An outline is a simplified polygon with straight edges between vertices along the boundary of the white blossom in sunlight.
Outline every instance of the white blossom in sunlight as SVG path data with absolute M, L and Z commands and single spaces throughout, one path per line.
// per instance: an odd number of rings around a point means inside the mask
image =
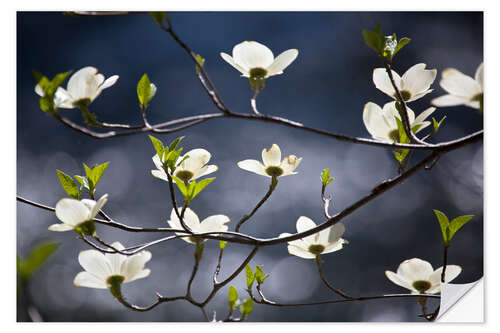
M 77 199 L 64 198 L 58 201 L 55 208 L 56 217 L 63 223 L 52 224 L 48 229 L 52 231 L 62 232 L 72 230 L 82 224 L 95 218 L 99 211 L 107 201 L 108 195 L 104 194 L 97 202 L 89 199 L 75 200 Z
M 480 101 L 483 97 L 484 88 L 483 85 L 483 63 L 481 63 L 475 73 L 474 79 L 453 68 L 447 68 L 442 73 L 442 78 L 440 82 L 441 86 L 448 94 L 436 98 L 431 101 L 432 104 L 439 107 L 443 107 L 461 105 L 465 105 L 476 109 L 480 109 Z
M 383 109 L 373 102 L 369 102 L 364 106 L 363 117 L 363 121 L 366 128 L 373 138 L 377 140 L 392 142 L 399 142 L 399 134 L 397 122 L 395 118 L 401 119 L 398 111 L 396 108 L 396 102 L 389 102 L 384 105 Z M 431 122 L 425 120 L 437 109 L 433 107 L 428 108 L 415 118 L 415 114 L 411 109 L 407 107 L 408 117 L 413 133 L 417 133 L 429 126 Z
M 343 249 L 343 244 L 348 243 L 346 240 L 341 238 L 345 231 L 345 226 L 341 223 L 337 223 L 332 226 L 312 235 L 305 237 L 301 239 L 288 242 L 288 252 L 293 255 L 307 259 L 314 259 L 319 255 L 334 252 Z M 309 218 L 304 216 L 300 216 L 296 224 L 297 232 L 300 233 L 315 228 L 316 224 Z M 278 236 L 281 238 L 293 235 L 289 233 L 283 233 Z
M 407 102 L 415 101 L 416 100 L 431 92 L 430 86 L 434 81 L 437 74 L 437 69 L 428 70 L 426 69 L 426 64 L 420 63 L 413 66 L 404 73 L 401 78 L 394 70 L 391 70 L 395 83 L 403 98 Z M 373 72 L 373 81 L 377 89 L 380 90 L 392 98 L 398 100 L 396 92 L 385 69 L 383 68 L 376 68 Z
M 191 181 L 207 175 L 218 170 L 217 165 L 205 165 L 209 162 L 211 155 L 207 150 L 199 148 L 188 151 L 185 155 L 179 157 L 178 161 L 180 162 L 176 167 L 173 175 L 184 181 Z M 168 181 L 168 178 L 163 166 L 157 153 L 152 159 L 158 170 L 151 170 L 152 176 Z M 188 157 L 184 160 L 187 155 Z
M 132 281 L 149 276 L 150 270 L 144 268 L 145 264 L 153 257 L 149 251 L 142 251 L 136 254 L 129 256 L 123 255 L 119 253 L 108 253 L 104 254 L 96 250 L 87 250 L 80 252 L 78 259 L 80 264 L 85 270 L 77 274 L 74 280 L 74 286 L 104 289 L 111 287 L 111 278 L 117 279 L 124 283 Z M 112 246 L 120 251 L 124 249 L 123 245 L 118 242 L 113 242 Z
M 441 276 L 443 267 L 433 270 L 432 266 L 429 262 L 416 258 L 402 261 L 398 268 L 397 273 L 390 271 L 385 271 L 387 278 L 394 283 L 409 290 L 414 294 L 434 294 L 441 291 Z M 456 265 L 447 265 L 445 273 L 445 283 L 449 282 L 456 278 L 462 271 L 461 267 Z
M 296 174 L 295 170 L 301 162 L 302 158 L 298 158 L 294 155 L 288 155 L 281 161 L 281 150 L 277 144 L 273 144 L 269 150 L 263 149 L 262 154 L 262 158 L 263 164 L 259 161 L 251 159 L 244 160 L 237 163 L 240 168 L 261 175 L 268 177 L 275 177 L 286 176 Z
M 256 76 L 266 78 L 276 75 L 282 74 L 284 69 L 290 65 L 296 58 L 299 52 L 297 49 L 290 49 L 285 51 L 275 58 L 271 50 L 264 45 L 254 41 L 245 41 L 233 47 L 232 57 L 224 52 L 220 53 L 221 57 L 227 62 L 241 73 L 243 77 L 249 77 Z
M 119 77 L 118 75 L 114 75 L 107 79 L 101 74 L 98 71 L 95 67 L 88 66 L 81 69 L 74 73 L 70 78 L 67 85 L 67 89 L 58 86 L 54 99 L 54 103 L 57 108 L 63 108 L 70 109 L 78 107 L 78 104 L 83 103 L 88 104 L 95 100 L 101 93 L 105 89 L 110 87 L 115 84 Z M 44 97 L 44 92 L 38 83 L 35 88 L 35 91 L 39 96 Z
M 189 208 L 186 208 L 183 218 L 183 220 L 188 228 L 195 234 L 200 233 L 219 232 L 223 232 L 228 230 L 228 225 L 224 225 L 230 221 L 230 220 L 227 216 L 223 215 L 213 215 L 206 218 L 200 222 L 199 218 L 195 212 Z M 178 229 L 182 230 L 183 228 L 174 209 L 172 209 L 170 219 L 168 222 L 171 228 Z M 196 240 L 191 237 L 182 237 L 183 240 L 189 243 L 196 244 Z M 182 207 L 177 208 L 180 214 L 182 210 Z M 183 235 L 183 233 L 175 233 L 178 235 Z

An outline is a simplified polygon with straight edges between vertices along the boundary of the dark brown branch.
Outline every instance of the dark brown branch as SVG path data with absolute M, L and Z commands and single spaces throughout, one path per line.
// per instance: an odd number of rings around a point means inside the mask
M 321 279 L 326 286 L 332 291 L 342 297 L 346 299 L 350 299 L 354 298 L 346 294 L 339 289 L 332 286 L 328 281 L 324 275 L 323 271 L 322 270 L 322 262 L 319 256 L 320 255 L 318 255 L 315 260 L 318 270 Z
M 257 204 L 249 214 L 244 216 L 240 220 L 237 224 L 235 230 L 237 232 L 239 232 L 240 227 L 254 215 L 257 211 L 271 195 L 276 187 L 278 182 L 276 177 L 276 180 L 272 180 L 268 190 L 266 194 L 264 196 Z

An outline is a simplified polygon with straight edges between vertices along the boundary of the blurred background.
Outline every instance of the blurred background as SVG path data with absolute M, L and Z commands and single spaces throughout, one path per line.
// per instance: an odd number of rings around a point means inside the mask
M 69 129 L 40 111 L 34 88 L 33 68 L 50 77 L 60 72 L 94 66 L 106 76 L 121 75 L 116 85 L 104 91 L 89 108 L 101 121 L 141 124 L 135 85 L 145 72 L 159 89 L 147 112 L 150 122 L 155 123 L 185 116 L 217 112 L 196 77 L 194 65 L 181 48 L 146 15 L 107 17 L 71 17 L 59 13 L 17 12 L 17 194 L 53 207 L 65 194 L 58 181 L 56 168 L 72 175 L 84 173 L 82 164 L 111 162 L 98 187 L 97 195 L 110 194 L 104 210 L 118 221 L 134 226 L 155 227 L 165 226 L 171 209 L 167 183 L 151 176 L 153 148 L 146 134 L 99 141 Z M 413 41 L 398 54 L 393 65 L 400 74 L 419 61 L 439 70 L 433 93 L 410 104 L 417 114 L 428 107 L 432 98 L 445 94 L 438 84 L 443 69 L 453 66 L 471 77 L 483 59 L 483 14 L 479 12 L 181 12 L 168 14 L 178 35 L 196 52 L 206 58 L 205 66 L 227 106 L 235 112 L 250 112 L 250 88 L 247 80 L 220 58 L 219 52 L 231 53 L 233 46 L 245 40 L 256 40 L 270 47 L 275 55 L 294 47 L 301 53 L 282 75 L 269 78 L 258 100 L 259 110 L 332 132 L 369 138 L 362 121 L 363 105 L 369 101 L 382 105 L 390 99 L 375 88 L 371 78 L 373 69 L 381 66 L 374 52 L 363 44 L 361 30 L 381 23 L 383 33 L 410 37 Z M 183 134 L 185 150 L 201 147 L 213 153 L 210 163 L 220 166 L 215 180 L 191 205 L 201 219 L 214 214 L 226 214 L 235 223 L 259 201 L 268 188 L 268 179 L 239 169 L 235 163 L 246 158 L 260 159 L 261 150 L 277 142 L 283 153 L 304 157 L 296 175 L 282 178 L 275 193 L 241 230 L 257 237 L 274 237 L 283 232 L 294 233 L 297 218 L 304 214 L 318 223 L 323 221 L 319 173 L 329 167 L 335 180 L 327 189 L 333 197 L 331 213 L 336 213 L 368 193 L 376 184 L 397 174 L 397 164 L 389 149 L 345 143 L 274 124 L 219 118 L 161 138 L 165 142 Z M 401 261 L 416 257 L 429 261 L 436 268 L 442 265 L 442 236 L 432 209 L 440 209 L 451 218 L 469 213 L 476 217 L 457 234 L 449 250 L 449 264 L 460 264 L 464 270 L 453 283 L 470 283 L 483 276 L 483 145 L 479 142 L 443 156 L 431 171 L 421 171 L 347 217 L 344 238 L 350 242 L 343 250 L 324 256 L 324 273 L 333 285 L 354 296 L 407 292 L 384 277 L 384 270 L 396 271 Z M 37 243 L 53 239 L 60 245 L 27 286 L 30 300 L 45 321 L 203 321 L 199 309 L 185 302 L 163 304 L 148 313 L 137 313 L 123 307 L 105 290 L 73 287 L 73 277 L 82 269 L 77 260 L 78 252 L 87 248 L 72 232 L 54 233 L 47 230 L 48 225 L 58 222 L 54 214 L 18 202 L 17 207 L 17 253 L 24 258 Z M 421 321 L 416 299 L 397 299 L 295 308 L 275 308 L 256 304 L 248 321 Z M 264 271 L 271 274 L 264 284 L 264 291 L 270 300 L 286 303 L 331 299 L 335 297 L 320 281 L 314 262 L 289 255 L 284 244 L 261 249 L 250 265 L 264 265 Z M 129 300 L 142 306 L 152 303 L 156 291 L 169 297 L 183 293 L 193 264 L 193 246 L 180 240 L 149 248 L 154 258 L 146 266 L 152 270 L 150 277 L 124 285 L 124 293 Z M 466 107 L 438 108 L 433 117 L 448 117 L 433 142 L 452 140 L 483 128 L 483 117 L 475 110 Z M 211 275 L 216 265 L 218 242 L 207 242 L 201 267 L 193 288 L 193 297 L 203 299 L 211 289 Z M 129 233 L 98 227 L 99 234 L 109 242 L 118 240 L 128 246 L 154 239 L 154 235 Z M 221 278 L 232 272 L 249 252 L 249 247 L 229 244 L 224 255 Z M 207 307 L 207 312 L 217 311 L 218 319 L 227 315 L 227 287 Z M 245 279 L 243 273 L 232 283 L 245 298 Z M 81 123 L 79 110 L 61 110 L 64 116 Z M 425 154 L 414 153 L 412 163 Z M 438 302 L 429 302 L 432 311 Z

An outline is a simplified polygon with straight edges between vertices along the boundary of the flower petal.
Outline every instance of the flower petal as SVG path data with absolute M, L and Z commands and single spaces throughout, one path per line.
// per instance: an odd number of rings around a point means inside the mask
M 419 280 L 429 280 L 430 275 L 434 272 L 432 266 L 429 262 L 422 260 L 418 258 L 413 258 L 405 261 L 399 265 L 398 269 L 397 274 L 403 277 L 412 282 Z
M 308 230 L 312 229 L 316 227 L 316 224 L 309 218 L 305 216 L 300 216 L 297 221 L 296 224 L 296 228 L 298 233 L 301 233 Z M 319 243 L 319 232 L 303 238 L 302 238 L 306 243 L 310 244 Z
M 285 51 L 275 58 L 273 62 L 267 69 L 268 72 L 266 77 L 272 76 L 275 75 L 282 74 L 284 69 L 290 65 L 296 58 L 298 55 L 299 51 L 296 49 L 292 49 Z
M 325 234 L 327 235 L 326 242 L 327 243 L 333 243 L 338 241 L 344 233 L 345 232 L 345 228 L 344 224 L 339 222 L 327 229 L 325 229 L 329 231 Z
M 218 167 L 215 165 L 207 165 L 209 166 L 204 166 L 196 171 L 192 179 L 197 179 L 201 177 L 205 176 L 218 170 Z
M 468 102 L 469 101 L 467 98 L 449 94 L 432 99 L 430 103 L 438 107 L 442 107 L 453 106 L 462 105 Z
M 81 69 L 74 73 L 70 78 L 68 82 L 67 89 L 68 92 L 73 98 L 76 101 L 83 98 L 90 98 L 95 95 L 98 88 L 98 84 L 96 76 L 98 70 L 94 67 L 89 66 Z
M 133 281 L 139 278 L 145 277 L 149 275 L 150 271 L 144 272 L 144 267 L 147 262 L 152 258 L 151 252 L 147 251 L 142 251 L 138 253 L 127 258 L 122 271 L 123 276 L 125 276 L 125 282 Z
M 383 68 L 376 68 L 373 72 L 372 78 L 376 88 L 380 90 L 395 100 L 395 91 L 385 69 Z M 401 91 L 401 78 L 396 72 L 392 70 L 392 74 L 396 85 Z
M 385 274 L 388 279 L 394 283 L 404 288 L 408 289 L 412 291 L 417 291 L 412 287 L 412 282 L 405 277 L 395 273 L 391 271 L 385 271 Z
M 248 69 L 241 66 L 235 62 L 233 58 L 229 55 L 225 53 L 221 52 L 220 55 L 224 60 L 240 72 L 243 76 L 248 77 L 249 77 L 249 71 Z
M 238 162 L 237 164 L 241 169 L 255 173 L 261 175 L 268 177 L 271 177 L 265 172 L 265 168 L 263 164 L 256 160 L 248 159 Z
M 58 219 L 67 224 L 74 226 L 83 222 L 87 220 L 90 212 L 89 208 L 83 203 L 81 201 L 74 199 L 65 198 L 58 201 L 55 208 L 55 212 Z
M 119 253 L 106 253 L 105 256 L 108 260 L 109 262 L 112 275 L 122 275 L 122 265 L 128 257 Z M 120 251 L 124 249 L 124 246 L 119 242 L 115 242 L 110 245 Z
M 112 275 L 110 264 L 107 258 L 101 252 L 94 250 L 84 250 L 86 251 L 81 251 L 78 257 L 78 260 L 80 264 L 85 270 L 101 280 L 106 281 L 109 276 Z
M 421 63 L 415 65 L 408 69 L 402 77 L 402 85 L 401 89 L 406 90 L 410 92 L 412 96 L 425 91 L 429 89 L 430 86 L 434 81 L 437 74 L 437 69 L 429 70 L 425 70 L 426 64 Z
M 482 92 L 480 84 L 470 77 L 457 70 L 453 68 L 446 68 L 442 73 L 442 78 L 440 82 L 441 87 L 449 93 L 453 95 L 464 97 L 470 100 L 476 95 Z
M 91 210 L 89 218 L 92 219 L 99 213 L 99 211 L 104 205 L 107 202 L 108 198 L 108 194 L 104 194 L 96 203 Z
M 483 79 L 484 75 L 483 68 L 483 63 L 481 63 L 478 67 L 475 74 L 475 81 L 478 82 L 481 88 L 481 91 L 484 91 Z
M 84 271 L 77 274 L 73 282 L 75 286 L 82 287 L 94 288 L 103 289 L 107 289 L 107 285 L 105 281 L 100 279 L 93 275 L 85 271 Z
M 420 123 L 426 120 L 436 109 L 437 108 L 431 107 L 430 107 L 424 111 L 420 114 L 414 119 L 414 123 Z
M 152 175 L 157 178 L 164 180 L 168 182 L 169 181 L 168 178 L 167 174 L 164 171 L 160 170 L 151 170 Z
M 205 149 L 198 148 L 189 151 L 184 155 L 180 159 L 182 160 L 185 156 L 189 157 L 181 163 L 179 167 L 183 170 L 188 170 L 194 173 L 199 169 L 203 167 L 211 158 L 211 154 Z
M 298 158 L 294 155 L 290 155 L 286 157 L 285 157 L 281 163 L 280 166 L 284 173 L 280 176 L 285 176 L 295 174 L 297 173 L 293 172 L 298 166 L 303 158 Z
M 116 83 L 119 78 L 119 76 L 117 75 L 113 75 L 104 81 L 99 87 L 101 91 L 112 86 Z
M 366 128 L 372 137 L 386 141 L 393 141 L 389 138 L 389 134 L 393 129 L 384 116 L 381 108 L 376 104 L 369 101 L 365 106 L 363 112 L 363 121 Z
M 348 242 L 344 239 L 340 238 L 342 239 L 338 239 L 337 241 L 326 246 L 322 253 L 323 254 L 331 253 L 342 249 L 343 248 L 343 244 L 348 244 Z
M 313 254 L 300 247 L 293 245 L 288 245 L 288 250 L 289 254 L 293 255 L 306 259 L 315 259 L 316 257 L 317 256 Z
M 61 223 L 56 223 L 58 224 L 54 224 L 48 227 L 48 230 L 52 231 L 61 232 L 69 231 L 74 229 L 74 226 L 69 224 Z
M 222 231 L 226 231 L 228 230 L 228 226 L 224 225 L 230 221 L 229 217 L 228 217 L 224 215 L 214 215 L 206 218 L 201 222 L 198 232 L 201 233 L 213 232 Z
M 446 266 L 445 277 L 445 282 L 447 283 L 453 280 L 461 273 L 462 269 L 460 266 L 456 265 L 448 265 Z M 443 268 L 444 267 L 440 267 L 434 271 L 430 276 L 429 280 L 433 286 L 436 285 L 440 284 L 441 276 Z
M 277 144 L 273 144 L 271 148 L 269 150 L 263 149 L 262 152 L 262 157 L 263 163 L 265 167 L 272 166 L 280 166 L 281 162 L 281 152 L 279 147 Z
M 253 68 L 261 68 L 265 69 L 269 67 L 274 61 L 274 57 L 272 51 L 264 45 L 254 41 L 245 41 L 233 47 L 233 58 L 235 62 L 241 66 L 250 70 Z

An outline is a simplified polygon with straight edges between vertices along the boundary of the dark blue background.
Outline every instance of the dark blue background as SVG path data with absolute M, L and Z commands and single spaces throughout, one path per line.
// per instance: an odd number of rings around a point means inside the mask
M 18 194 L 52 206 L 65 194 L 57 181 L 56 168 L 71 174 L 83 174 L 81 163 L 111 163 L 97 191 L 111 196 L 105 210 L 118 221 L 137 226 L 164 226 L 170 212 L 167 184 L 151 176 L 153 149 L 146 134 L 98 141 L 71 130 L 40 111 L 31 72 L 35 69 L 49 76 L 90 65 L 98 68 L 106 76 L 121 75 L 116 85 L 104 91 L 90 107 L 103 122 L 141 123 L 135 88 L 142 74 L 146 72 L 159 89 L 147 113 L 152 124 L 180 117 L 217 112 L 196 78 L 193 63 L 179 46 L 146 15 L 77 18 L 55 13 L 19 13 L 17 25 L 17 118 Z M 383 31 L 413 38 L 411 43 L 396 57 L 394 65 L 399 74 L 420 61 L 438 70 L 435 92 L 409 105 L 417 114 L 428 107 L 431 99 L 444 93 L 438 84 L 443 68 L 454 67 L 471 76 L 483 58 L 483 13 L 268 12 L 170 13 L 176 32 L 194 51 L 206 58 L 206 68 L 230 110 L 250 113 L 248 81 L 218 56 L 221 51 L 230 54 L 234 45 L 244 40 L 256 40 L 270 47 L 276 55 L 292 47 L 300 50 L 299 56 L 282 75 L 270 78 L 258 101 L 261 112 L 285 117 L 317 128 L 353 136 L 369 137 L 362 121 L 363 105 L 369 101 L 382 105 L 390 100 L 372 84 L 371 73 L 380 63 L 373 51 L 365 46 L 360 31 L 382 22 Z M 295 220 L 303 214 L 318 222 L 323 221 L 318 173 L 328 166 L 336 180 L 328 188 L 333 197 L 332 213 L 347 207 L 381 181 L 397 174 L 396 162 L 386 148 L 349 144 L 273 124 L 220 118 L 162 138 L 165 142 L 183 134 L 185 150 L 201 147 L 213 153 L 211 163 L 219 166 L 215 181 L 192 204 L 201 219 L 214 214 L 226 214 L 235 222 L 252 208 L 268 188 L 268 179 L 239 169 L 235 162 L 249 158 L 260 159 L 261 149 L 277 142 L 284 153 L 304 157 L 298 175 L 282 178 L 276 192 L 242 231 L 261 237 L 273 237 L 283 232 L 295 232 Z M 453 282 L 466 284 L 483 276 L 483 144 L 474 144 L 444 156 L 431 171 L 421 171 L 391 191 L 369 203 L 344 220 L 347 229 L 344 237 L 351 242 L 343 250 L 325 256 L 325 273 L 334 285 L 355 296 L 406 292 L 386 279 L 384 270 L 395 271 L 402 260 L 417 257 L 430 261 L 435 268 L 441 266 L 441 235 L 432 208 L 442 210 L 451 217 L 470 213 L 477 216 L 457 234 L 449 251 L 449 263 L 462 265 L 463 273 Z M 164 304 L 147 313 L 136 313 L 122 307 L 107 291 L 73 287 L 73 278 L 81 269 L 77 261 L 78 252 L 87 247 L 76 240 L 74 233 L 49 233 L 47 226 L 58 221 L 53 214 L 18 203 L 17 252 L 24 256 L 37 241 L 50 238 L 60 240 L 60 250 L 38 274 L 30 288 L 35 304 L 47 321 L 202 321 L 200 310 L 184 302 Z M 250 321 L 417 321 L 419 308 L 414 300 L 406 299 L 284 309 L 255 305 Z M 263 287 L 270 299 L 285 302 L 304 302 L 335 297 L 320 283 L 313 262 L 288 255 L 284 244 L 260 250 L 251 265 L 262 264 L 271 275 Z M 153 259 L 147 266 L 153 271 L 150 277 L 124 286 L 128 299 L 143 305 L 153 302 L 155 291 L 173 297 L 184 290 L 192 265 L 192 245 L 179 241 L 152 247 Z M 435 142 L 453 139 L 483 128 L 483 119 L 474 109 L 456 107 L 438 109 L 433 115 L 440 120 L 446 114 L 445 127 L 431 140 Z M 194 296 L 201 300 L 209 291 L 218 243 L 209 241 L 194 288 Z M 119 240 L 127 246 L 152 239 L 153 235 L 141 235 L 100 228 L 99 232 L 107 241 Z M 222 277 L 232 271 L 249 251 L 245 246 L 228 245 L 224 258 Z M 216 309 L 219 319 L 227 314 L 227 287 L 206 307 L 209 313 Z M 77 110 L 60 110 L 66 116 L 80 123 L 81 117 Z M 233 282 L 241 295 L 245 295 L 243 274 Z M 424 155 L 416 152 L 413 161 Z

